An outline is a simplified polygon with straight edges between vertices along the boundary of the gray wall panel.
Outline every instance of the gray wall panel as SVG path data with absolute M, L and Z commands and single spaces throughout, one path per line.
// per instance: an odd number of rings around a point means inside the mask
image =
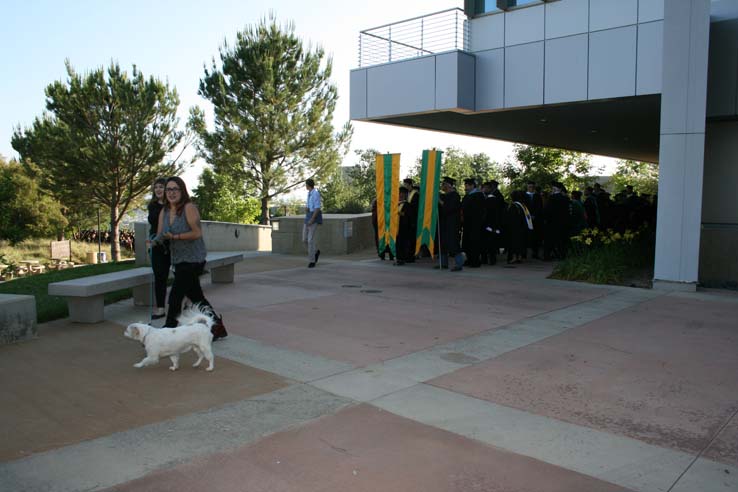
M 663 21 L 659 21 L 640 25 L 638 27 L 638 41 L 637 78 L 636 95 L 660 93 L 662 81 L 663 37 Z
M 514 46 L 505 48 L 505 108 L 521 106 L 539 105 L 543 103 L 543 87 L 544 45 L 543 41 L 529 44 Z
M 430 111 L 434 109 L 435 103 L 435 56 L 423 58 L 369 68 L 367 80 L 367 116 L 370 117 Z
M 738 166 L 735 159 L 738 154 L 738 121 L 726 121 L 724 122 L 712 122 L 707 125 L 705 139 L 704 187 L 702 216 L 702 222 L 738 224 L 738 195 L 735 191 L 738 180 Z
M 459 91 L 458 82 L 458 58 L 457 53 L 448 53 L 436 56 L 436 65 L 435 78 L 436 82 L 435 93 L 435 109 L 449 109 L 456 108 L 458 104 L 458 95 Z
M 436 56 L 436 100 L 435 109 L 439 110 L 448 109 L 455 109 L 474 110 L 475 58 L 471 55 L 457 51 Z
M 505 35 L 504 14 L 496 14 L 475 18 L 470 21 L 470 50 L 473 52 L 482 51 L 504 47 Z
M 595 32 L 590 34 L 589 67 L 589 86 L 588 99 L 595 99 L 630 96 L 635 95 L 636 43 L 636 26 L 630 26 L 617 29 Z
M 638 0 L 590 0 L 590 30 L 594 31 L 630 25 L 637 23 L 638 9 Z
M 589 0 L 568 0 L 548 3 L 545 6 L 546 11 L 545 16 L 545 34 L 547 39 L 571 35 L 584 33 L 588 32 L 589 14 Z
M 362 119 L 367 117 L 366 99 L 367 95 L 367 86 L 366 82 L 367 78 L 367 69 L 362 69 L 358 70 L 354 70 L 350 72 L 350 119 Z
M 708 69 L 707 116 L 725 116 L 738 114 L 737 101 L 738 51 L 738 20 L 711 23 Z
M 696 0 L 692 5 L 690 21 L 690 35 L 691 41 L 689 55 L 689 82 L 687 100 L 687 132 L 705 132 L 707 80 L 709 51 L 709 29 L 710 1 L 704 0 Z
M 471 110 L 475 110 L 475 88 L 476 66 L 476 58 L 472 55 L 464 53 L 458 53 L 458 85 L 459 89 L 458 104 L 460 108 Z
M 588 38 L 587 34 L 575 35 L 546 41 L 545 86 L 545 94 L 544 103 L 549 104 L 587 99 L 587 64 Z
M 505 49 L 499 49 L 476 53 L 476 79 L 475 83 L 476 105 L 476 110 L 479 111 L 502 108 L 504 105 L 504 89 Z
M 664 17 L 664 0 L 639 0 L 638 11 L 638 22 L 646 22 L 658 20 L 662 20 Z
M 544 40 L 544 5 L 539 5 L 534 7 L 525 8 L 508 12 L 505 13 L 505 45 L 510 46 Z
M 688 80 L 683 74 L 688 68 L 689 36 L 684 36 L 684 32 L 689 32 L 689 24 L 685 19 L 689 19 L 690 11 L 690 6 L 688 2 L 679 1 L 671 4 L 667 14 L 665 10 L 665 17 L 663 41 L 665 46 L 663 64 L 662 86 L 661 133 L 682 133 L 686 131 L 686 118 L 687 110 L 686 99 Z M 666 104 L 666 97 L 673 99 Z

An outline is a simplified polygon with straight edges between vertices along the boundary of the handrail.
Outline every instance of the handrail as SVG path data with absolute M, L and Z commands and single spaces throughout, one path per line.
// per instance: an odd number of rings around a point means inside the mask
M 429 14 L 391 23 L 360 31 L 359 40 L 359 51 L 358 62 L 360 67 L 385 63 L 454 50 L 466 50 L 469 45 L 470 36 L 469 31 L 469 22 L 463 10 L 459 8 L 451 8 Z

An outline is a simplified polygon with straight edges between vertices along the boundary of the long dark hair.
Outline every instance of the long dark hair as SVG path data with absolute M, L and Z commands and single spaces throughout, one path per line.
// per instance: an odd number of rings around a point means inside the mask
M 149 203 L 151 205 L 158 202 L 158 200 L 155 193 L 155 188 L 157 184 L 162 184 L 165 188 L 166 186 L 167 179 L 162 177 L 156 179 L 154 183 L 152 185 L 152 198 Z M 164 192 L 163 196 L 163 200 L 165 204 L 167 202 L 166 197 L 166 192 Z
M 180 200 L 176 204 L 176 215 L 181 215 L 184 208 L 186 204 L 191 202 L 191 200 L 187 190 L 186 185 L 182 179 L 177 176 L 167 178 L 166 183 L 167 187 L 171 181 L 179 187 L 180 191 Z M 167 203 L 169 203 L 169 199 L 167 194 Z

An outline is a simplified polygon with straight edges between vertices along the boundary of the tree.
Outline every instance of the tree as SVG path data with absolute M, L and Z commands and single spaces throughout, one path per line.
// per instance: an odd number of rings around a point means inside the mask
M 61 207 L 59 203 L 49 196 L 41 192 L 36 181 L 29 176 L 18 162 L 14 161 L 6 162 L 4 158 L 0 155 L 0 239 L 9 240 L 13 245 L 29 237 L 47 237 L 56 235 L 66 226 L 67 222 L 61 211 Z
M 65 207 L 77 210 L 102 207 L 110 213 L 111 251 L 114 262 L 120 260 L 119 239 L 119 223 L 129 209 L 139 203 L 157 177 L 174 175 L 182 170 L 177 159 L 163 161 L 182 141 L 184 134 L 176 129 L 178 121 L 176 114 L 179 99 L 177 93 L 166 84 L 152 77 L 148 79 L 134 66 L 130 76 L 114 62 L 106 69 L 100 68 L 84 75 L 78 74 L 66 60 L 68 81 L 55 81 L 46 88 L 46 111 L 41 118 L 36 118 L 32 126 L 23 130 L 17 127 L 12 138 L 12 145 L 25 161 L 29 159 L 39 165 L 37 177 L 43 188 L 54 194 Z
M 279 27 L 273 17 L 238 33 L 233 48 L 226 43 L 219 49 L 220 64 L 207 68 L 199 86 L 199 94 L 213 103 L 215 119 L 213 132 L 206 128 L 204 111 L 196 107 L 191 110 L 190 127 L 198 134 L 200 154 L 212 165 L 215 174 L 228 174 L 254 187 L 261 202 L 261 224 L 269 224 L 269 200 L 304 184 L 304 179 L 319 175 L 328 176 L 337 166 L 348 147 L 352 131 L 349 123 L 339 132 L 334 134 L 332 118 L 337 98 L 337 88 L 329 81 L 333 61 L 329 58 L 323 63 L 324 53 L 322 49 L 306 50 L 294 31 L 294 25 Z
M 533 181 L 544 187 L 555 181 L 563 182 L 569 191 L 583 187 L 586 183 L 591 167 L 589 155 L 576 152 L 559 149 L 519 144 L 515 144 L 513 150 L 514 162 L 506 162 L 503 171 L 504 177 L 509 181 L 509 185 L 512 190 L 519 189 L 525 189 L 526 181 Z
M 355 201 L 361 205 L 364 211 L 370 210 L 372 200 L 376 197 L 376 156 L 378 152 L 374 149 L 355 150 L 356 157 L 359 159 L 356 164 L 348 168 L 346 172 L 347 179 L 355 196 Z
M 454 147 L 449 147 L 443 152 L 442 176 L 448 176 L 454 178 L 458 183 L 462 183 L 465 178 L 475 178 L 480 184 L 487 181 L 497 178 L 502 172 L 497 163 L 491 160 L 489 156 L 483 153 L 469 154 L 464 151 Z M 418 159 L 415 164 L 411 177 L 417 182 L 419 179 L 422 163 L 422 159 Z
M 624 189 L 626 185 L 632 185 L 635 191 L 642 194 L 656 195 L 658 192 L 658 183 L 659 173 L 658 164 L 654 163 L 633 161 L 634 160 L 620 160 L 617 164 L 616 172 L 612 175 L 612 181 L 614 185 L 614 189 L 619 191 Z
M 247 196 L 244 183 L 240 181 L 236 181 L 230 176 L 226 174 L 216 174 L 210 169 L 205 169 L 199 179 L 199 185 L 194 191 L 195 198 L 202 218 L 206 220 L 251 224 L 257 223 L 260 213 L 259 201 L 253 197 Z

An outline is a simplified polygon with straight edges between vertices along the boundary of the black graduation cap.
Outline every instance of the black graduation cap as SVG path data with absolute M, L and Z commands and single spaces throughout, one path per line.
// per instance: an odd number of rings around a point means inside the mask
M 473 178 L 466 178 L 465 180 L 464 178 L 464 183 L 476 187 L 476 180 Z
M 455 186 L 456 182 L 457 181 L 453 178 L 448 176 L 446 176 L 442 178 L 442 182 L 447 183 L 452 186 Z

